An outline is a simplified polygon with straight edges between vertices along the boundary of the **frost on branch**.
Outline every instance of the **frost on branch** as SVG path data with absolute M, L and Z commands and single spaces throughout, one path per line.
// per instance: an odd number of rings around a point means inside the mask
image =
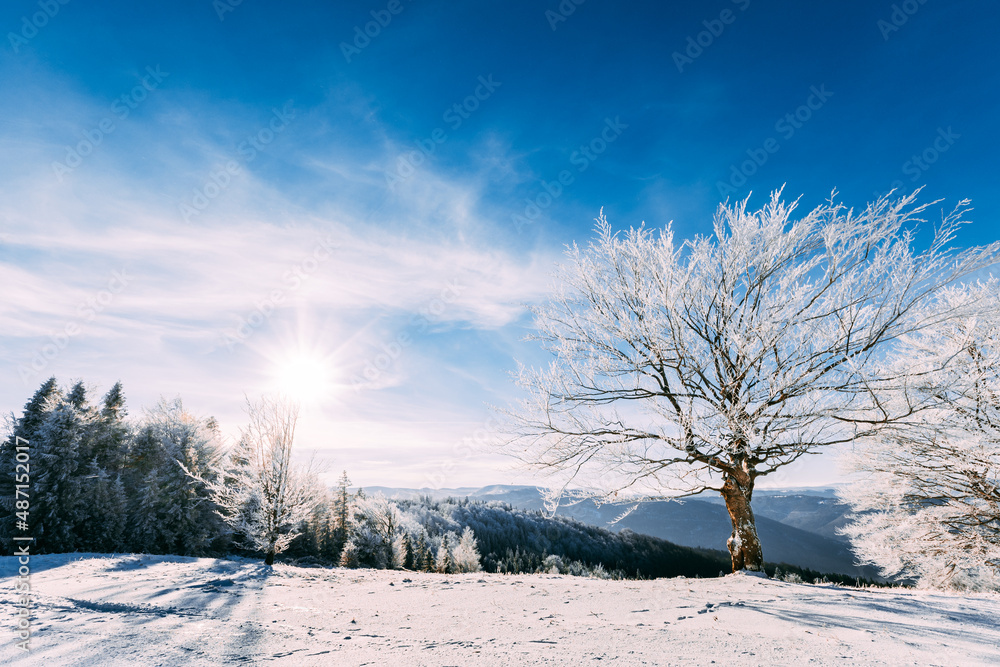
M 888 392 L 881 399 L 894 410 L 917 409 L 916 416 L 884 428 L 878 436 L 860 441 L 845 459 L 850 469 L 862 475 L 841 494 L 857 514 L 853 523 L 844 528 L 861 560 L 879 567 L 884 575 L 913 579 L 927 586 L 978 589 L 1000 589 L 1000 328 L 1000 319 L 987 316 L 946 323 L 902 340 L 887 365 L 906 381 L 896 391 Z M 950 303 L 995 301 L 998 285 L 994 282 L 965 290 L 951 290 L 943 297 Z
M 761 569 L 762 557 L 750 505 L 755 481 L 821 447 L 845 443 L 899 417 L 873 402 L 872 386 L 884 387 L 893 378 L 878 376 L 878 360 L 892 340 L 974 312 L 974 304 L 948 305 L 935 298 L 944 286 L 996 261 L 999 244 L 957 252 L 948 248 L 961 224 L 966 202 L 942 218 L 927 249 L 913 249 L 913 232 L 927 206 L 914 205 L 915 194 L 895 200 L 885 197 L 857 212 L 832 200 L 795 219 L 796 203 L 784 203 L 777 192 L 761 210 L 748 210 L 746 201 L 719 206 L 712 236 L 676 242 L 671 227 L 656 231 L 642 227 L 617 234 L 602 215 L 588 247 L 570 246 L 549 304 L 535 308 L 537 339 L 554 357 L 548 368 L 520 368 L 518 380 L 529 396 L 507 412 L 511 432 L 503 450 L 549 475 L 552 489 L 581 489 L 600 500 L 631 500 L 719 491 L 725 496 L 733 523 L 733 569 Z

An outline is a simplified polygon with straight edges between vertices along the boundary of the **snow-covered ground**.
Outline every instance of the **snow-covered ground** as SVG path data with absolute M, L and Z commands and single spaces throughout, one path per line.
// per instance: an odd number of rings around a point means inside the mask
M 1000 664 L 1000 597 L 951 595 L 895 590 L 868 590 L 786 583 L 738 575 L 717 579 L 664 579 L 652 581 L 611 581 L 548 575 L 515 576 L 486 574 L 442 575 L 394 571 L 309 569 L 278 565 L 269 573 L 257 562 L 156 556 L 101 556 L 75 554 L 31 557 L 31 586 L 36 609 L 30 655 L 15 648 L 14 557 L 3 557 L 3 641 L 0 664 L 126 666 L 264 664 L 289 665 L 437 665 L 801 665 L 812 664 L 973 665 Z

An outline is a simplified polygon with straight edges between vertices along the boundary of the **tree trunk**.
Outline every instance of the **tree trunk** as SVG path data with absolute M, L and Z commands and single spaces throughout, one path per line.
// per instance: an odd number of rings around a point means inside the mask
M 268 549 L 266 553 L 265 560 L 265 565 L 269 566 L 273 565 L 274 561 L 275 555 L 274 551 L 272 549 Z
M 726 543 L 731 554 L 733 573 L 742 570 L 763 571 L 763 559 L 761 545 L 757 534 L 754 515 L 751 506 L 751 498 L 753 487 L 753 480 L 748 476 L 740 482 L 732 475 L 727 475 L 723 487 L 722 492 L 734 531 Z

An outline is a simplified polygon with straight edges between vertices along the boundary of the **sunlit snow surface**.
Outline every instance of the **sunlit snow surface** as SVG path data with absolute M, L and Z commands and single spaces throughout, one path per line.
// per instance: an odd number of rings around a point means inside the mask
M 0 664 L 125 666 L 170 665 L 540 665 L 794 665 L 818 664 L 969 665 L 1000 664 L 1000 596 L 967 596 L 894 590 L 865 590 L 780 582 L 738 575 L 717 579 L 663 579 L 652 581 L 612 581 L 550 575 L 422 574 L 393 571 L 311 569 L 277 565 L 269 572 L 253 561 L 152 556 L 73 554 L 31 557 L 31 583 L 36 609 L 30 655 L 15 648 L 14 557 L 2 557 L 4 639 Z

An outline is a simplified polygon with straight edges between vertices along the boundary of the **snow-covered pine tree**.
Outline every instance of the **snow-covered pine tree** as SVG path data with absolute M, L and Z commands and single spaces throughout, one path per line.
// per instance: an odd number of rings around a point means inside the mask
M 338 481 L 333 504 L 333 534 L 330 555 L 335 562 L 339 562 L 341 553 L 349 537 L 349 529 L 350 497 L 349 488 L 351 483 L 345 469 Z
M 88 473 L 85 477 L 85 501 L 90 510 L 84 516 L 79 529 L 80 541 L 79 549 L 94 552 L 122 552 L 125 548 L 125 532 L 127 517 L 127 501 L 120 477 L 112 478 L 96 461 L 96 456 L 87 469 Z
M 101 407 L 93 422 L 90 446 L 90 456 L 96 460 L 96 464 L 111 477 L 117 476 L 124 466 L 131 438 L 131 428 L 125 420 L 127 413 L 121 381 L 117 382 L 104 396 Z
M 452 573 L 454 570 L 454 562 L 448 538 L 451 534 L 454 538 L 454 533 L 445 533 L 442 537 L 441 543 L 438 549 L 435 561 L 434 570 L 439 573 Z
M 429 571 L 429 553 L 426 529 L 421 528 L 419 534 L 414 550 L 413 561 L 413 569 L 419 571 Z
M 29 447 L 29 462 L 34 457 L 35 447 L 40 444 L 37 436 L 44 421 L 57 403 L 60 392 L 55 376 L 45 380 L 25 405 L 21 417 L 15 419 L 11 414 L 7 437 L 0 443 L 0 463 L 7 472 L 0 476 L 0 540 L 3 544 L 5 553 L 13 553 L 13 542 L 10 538 L 15 534 L 26 535 L 24 531 L 17 530 L 16 517 L 16 501 L 15 472 L 23 474 L 24 468 L 16 470 L 17 461 L 16 457 L 18 445 Z M 33 477 L 37 470 L 37 463 L 35 471 L 28 467 L 29 477 Z
M 473 531 L 470 527 L 466 526 L 457 545 L 454 550 L 454 567 L 456 572 L 478 572 L 482 569 L 480 557 L 475 536 Z
M 86 387 L 82 380 L 75 383 L 67 394 L 65 400 L 73 406 L 77 410 L 83 412 L 89 412 L 92 408 L 89 402 Z
M 32 499 L 28 533 L 36 538 L 35 543 L 39 551 L 64 552 L 77 550 L 81 545 L 79 530 L 83 521 L 95 509 L 87 506 L 81 466 L 86 471 L 86 460 L 81 461 L 81 454 L 92 416 L 88 411 L 77 409 L 83 405 L 77 394 L 75 403 L 61 398 L 47 415 L 36 436 L 33 451 Z
M 141 553 L 160 554 L 167 552 L 168 546 L 175 543 L 177 537 L 171 530 L 166 516 L 162 513 L 164 507 L 161 484 L 158 475 L 158 469 L 153 469 L 148 471 L 142 483 L 133 487 L 129 515 L 129 521 L 126 531 L 126 542 L 128 550 Z
M 407 532 L 402 532 L 400 538 L 401 542 L 400 549 L 403 555 L 403 560 L 401 567 L 408 570 L 416 570 L 415 564 L 414 551 L 412 540 Z

